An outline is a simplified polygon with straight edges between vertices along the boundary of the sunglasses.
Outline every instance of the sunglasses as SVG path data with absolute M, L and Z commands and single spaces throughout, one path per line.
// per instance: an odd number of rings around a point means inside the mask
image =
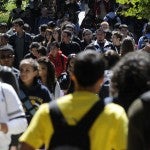
M 9 59 L 14 57 L 14 55 L 10 54 L 8 55 L 0 55 L 0 59 Z

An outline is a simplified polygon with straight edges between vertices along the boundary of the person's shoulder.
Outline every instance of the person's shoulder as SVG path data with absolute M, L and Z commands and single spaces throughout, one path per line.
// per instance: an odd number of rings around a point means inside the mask
M 12 87 L 10 84 L 4 83 L 0 83 L 0 87 L 3 87 L 1 88 L 8 90 L 6 89 L 10 90 L 12 89 Z M 11 89 L 10 89 L 10 88 L 11 88 Z
M 95 49 L 95 41 L 93 41 L 93 42 L 86 46 L 85 49 L 85 50 L 90 49 L 96 50 Z
M 49 92 L 48 88 L 40 82 L 38 80 L 38 84 L 39 86 L 41 91 L 45 92 Z
M 72 41 L 71 44 L 73 45 L 80 46 L 79 43 L 75 42 L 77 41 Z
M 45 103 L 41 104 L 39 108 L 39 112 L 40 112 L 44 114 L 49 114 L 50 106 L 49 108 L 50 103 Z
M 0 83 L 0 87 L 2 92 L 3 92 L 3 96 L 5 92 L 6 93 L 8 94 L 6 95 L 10 95 L 10 93 L 13 94 L 15 93 L 15 91 L 13 87 L 9 84 L 5 83 Z
M 25 36 L 31 38 L 32 38 L 31 34 L 26 32 L 25 31 Z
M 105 105 L 104 113 L 106 113 L 106 114 L 111 116 L 112 115 L 118 118 L 122 116 L 123 114 L 126 115 L 126 113 L 123 107 L 119 105 L 112 102 Z
M 129 108 L 128 113 L 128 115 L 130 118 L 140 114 L 147 111 L 149 114 L 150 104 L 150 91 L 143 93 L 140 97 L 133 102 Z

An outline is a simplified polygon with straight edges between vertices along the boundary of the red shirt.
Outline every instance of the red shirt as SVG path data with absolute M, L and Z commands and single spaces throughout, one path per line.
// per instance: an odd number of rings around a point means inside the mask
M 67 55 L 66 57 L 63 53 L 62 55 L 62 51 L 58 51 L 57 55 L 55 56 L 57 57 L 53 57 L 50 53 L 49 55 L 49 59 L 52 63 L 53 61 L 54 67 L 55 65 L 56 77 L 58 77 L 62 74 L 61 73 L 66 71 Z

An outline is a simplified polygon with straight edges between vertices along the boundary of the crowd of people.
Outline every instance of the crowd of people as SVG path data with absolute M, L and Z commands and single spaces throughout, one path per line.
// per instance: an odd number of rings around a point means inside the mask
M 143 22 L 140 35 L 130 30 L 130 26 L 123 17 L 117 14 L 118 4 L 112 0 L 81 0 L 83 1 L 72 0 L 60 2 L 60 0 L 52 1 L 43 1 L 42 4 L 37 1 L 31 1 L 24 11 L 21 7 L 23 0 L 16 0 L 16 8 L 11 11 L 9 19 L 7 23 L 3 22 L 0 23 L 0 112 L 0 141 L 5 141 L 0 143 L 0 150 L 18 150 L 51 149 L 80 148 L 84 149 L 101 150 L 126 150 L 148 150 L 150 147 L 150 133 L 149 126 L 150 118 L 148 113 L 150 97 L 150 22 Z M 84 8 L 85 16 L 80 26 L 78 15 Z M 80 142 L 80 140 L 84 140 L 85 137 L 85 142 Z M 81 137 L 77 136 L 78 133 Z

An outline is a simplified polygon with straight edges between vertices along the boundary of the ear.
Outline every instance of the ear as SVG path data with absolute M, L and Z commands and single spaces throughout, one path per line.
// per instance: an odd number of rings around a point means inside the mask
M 76 78 L 74 74 L 71 72 L 70 71 L 70 75 L 71 81 L 72 79 L 75 83 L 76 82 Z
M 98 81 L 101 86 L 104 80 L 104 76 L 100 77 Z

